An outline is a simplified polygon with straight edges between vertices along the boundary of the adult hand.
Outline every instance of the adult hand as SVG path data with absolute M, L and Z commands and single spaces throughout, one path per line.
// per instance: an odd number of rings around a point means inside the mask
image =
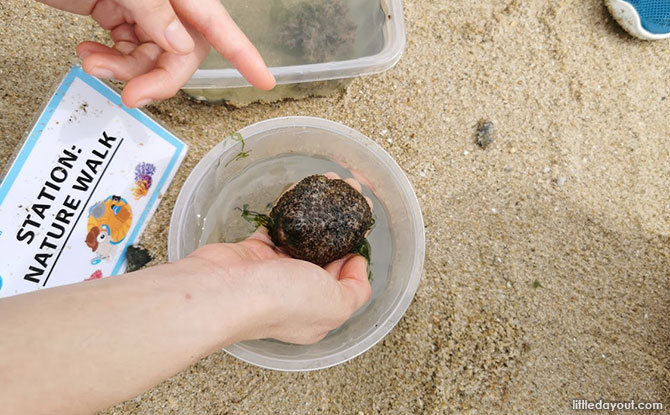
M 260 227 L 250 238 L 235 244 L 214 244 L 204 246 L 193 252 L 188 258 L 201 273 L 219 273 L 233 291 L 238 293 L 237 298 L 245 298 L 246 305 L 255 317 L 246 319 L 245 326 L 240 331 L 238 340 L 272 338 L 292 343 L 307 344 L 318 342 L 330 331 L 340 326 L 370 299 L 371 287 L 368 281 L 367 262 L 362 256 L 350 254 L 329 264 L 322 268 L 309 262 L 291 258 L 274 245 L 265 227 Z M 354 179 L 344 180 L 360 192 L 362 186 Z M 340 178 L 335 173 L 325 173 L 327 177 L 333 179 Z M 372 206 L 372 202 L 366 197 L 367 202 Z
M 129 274 L 37 291 L 0 300 L 0 339 L 0 399 L 4 413 L 30 414 L 55 413 L 81 414 L 92 413 L 139 394 L 222 347 L 244 340 L 270 338 L 301 344 L 314 343 L 345 321 L 370 299 L 371 289 L 367 279 L 367 263 L 360 255 L 350 255 L 323 267 L 288 257 L 273 245 L 265 229 L 261 228 L 247 240 L 234 244 L 219 244 L 203 246 L 186 258 L 176 262 L 143 269 Z M 349 178 L 348 183 L 360 190 L 359 184 Z
M 326 336 L 328 332 L 340 326 L 370 299 L 371 288 L 367 278 L 367 261 L 359 255 L 351 255 L 331 263 L 323 268 L 308 262 L 291 258 L 274 247 L 265 229 L 257 232 L 245 241 L 235 244 L 215 244 L 203 246 L 191 254 L 188 259 L 194 268 L 219 275 L 226 280 L 226 286 L 244 300 L 242 306 L 252 318 L 245 319 L 237 329 L 234 341 L 265 338 L 273 338 L 294 344 L 309 344 L 317 342 Z
M 210 44 L 236 67 L 251 84 L 260 89 L 269 90 L 275 86 L 275 81 L 258 52 L 234 22 L 219 0 L 39 0 L 45 4 L 70 12 L 90 16 L 105 29 L 111 31 L 114 48 L 94 42 L 84 42 L 77 47 L 77 53 L 83 61 L 82 66 L 87 73 L 102 78 L 116 79 L 127 82 L 122 95 L 123 103 L 129 107 L 145 106 L 153 101 L 172 97 L 186 83 L 209 52 Z

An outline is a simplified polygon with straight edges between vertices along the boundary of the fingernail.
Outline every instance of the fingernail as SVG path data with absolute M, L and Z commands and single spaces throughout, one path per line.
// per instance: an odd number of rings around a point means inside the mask
M 84 59 L 90 55 L 92 54 L 90 53 L 92 52 L 84 50 L 86 51 L 83 51 L 78 54 L 79 58 L 83 61 Z
M 90 74 L 96 77 L 106 79 L 114 79 L 114 75 L 112 71 L 108 69 L 99 67 L 94 67 L 96 68 L 91 69 Z
M 169 44 L 178 52 L 184 54 L 192 52 L 194 48 L 194 44 L 193 40 L 179 20 L 175 18 L 165 30 L 165 36 Z
M 153 101 L 152 99 L 145 99 L 140 101 L 136 104 L 137 109 L 148 105 L 154 102 Z

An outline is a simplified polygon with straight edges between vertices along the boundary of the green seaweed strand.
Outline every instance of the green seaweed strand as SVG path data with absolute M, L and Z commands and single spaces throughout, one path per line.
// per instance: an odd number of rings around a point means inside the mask
M 368 281 L 371 282 L 374 280 L 372 269 L 373 264 L 371 259 L 372 255 L 372 248 L 367 238 L 363 238 L 362 241 L 350 252 L 363 256 L 367 260 L 368 266 Z M 376 218 L 373 216 L 369 227 L 367 232 L 370 232 L 374 227 L 376 223 Z
M 370 244 L 367 238 L 363 238 L 359 245 L 352 250 L 352 253 L 360 255 L 366 259 L 368 264 L 367 269 L 368 267 L 368 281 L 371 282 L 374 280 L 372 272 L 372 263 L 371 259 L 372 253 L 372 249 Z
M 241 143 L 241 149 L 239 153 L 232 159 L 226 163 L 224 167 L 228 167 L 228 165 L 235 161 L 248 157 L 251 150 L 247 151 L 244 151 L 246 143 L 242 135 L 238 132 L 237 132 L 227 137 L 233 140 Z
M 269 216 L 255 211 L 249 210 L 249 204 L 244 204 L 242 208 L 237 207 L 237 210 L 240 210 L 242 218 L 257 228 L 261 226 L 265 226 L 270 232 L 274 226 L 274 220 Z

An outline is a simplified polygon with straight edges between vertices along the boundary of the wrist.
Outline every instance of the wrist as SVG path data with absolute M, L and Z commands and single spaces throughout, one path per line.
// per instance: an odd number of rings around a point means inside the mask
M 265 332 L 263 325 L 267 320 L 270 307 L 269 299 L 263 299 L 260 290 L 253 288 L 253 277 L 243 265 L 235 264 L 224 266 L 210 262 L 204 259 L 195 257 L 188 257 L 170 265 L 175 267 L 176 273 L 183 283 L 184 301 L 203 305 L 202 323 L 206 331 L 210 332 L 216 339 L 218 349 L 241 341 L 262 338 Z

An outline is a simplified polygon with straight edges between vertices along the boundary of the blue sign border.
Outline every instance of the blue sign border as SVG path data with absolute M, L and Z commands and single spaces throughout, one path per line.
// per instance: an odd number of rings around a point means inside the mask
M 7 174 L 0 185 L 0 205 L 1 205 L 19 174 L 22 168 L 56 110 L 75 79 L 79 79 L 91 87 L 131 116 L 169 143 L 175 147 L 175 151 L 164 173 L 158 182 L 156 188 L 130 234 L 119 259 L 115 265 L 111 275 L 117 275 L 125 261 L 125 254 L 128 247 L 134 243 L 139 234 L 140 230 L 147 219 L 159 195 L 159 189 L 162 189 L 178 162 L 180 157 L 187 147 L 185 144 L 164 128 L 150 118 L 142 110 L 128 108 L 122 104 L 120 95 L 108 86 L 96 78 L 86 74 L 80 66 L 75 66 L 68 73 L 48 103 L 29 135 Z

